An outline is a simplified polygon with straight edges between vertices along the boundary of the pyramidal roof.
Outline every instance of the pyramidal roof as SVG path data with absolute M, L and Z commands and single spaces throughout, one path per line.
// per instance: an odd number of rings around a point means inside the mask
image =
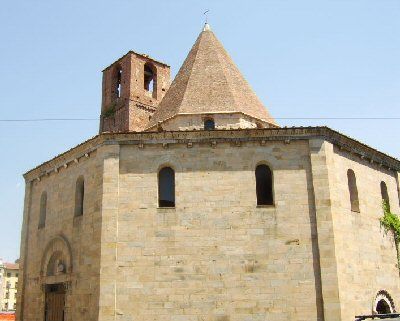
M 275 122 L 242 75 L 227 52 L 211 30 L 207 23 L 200 34 L 171 85 L 148 124 L 148 128 L 180 114 L 203 114 L 239 112 L 267 122 L 276 126 Z

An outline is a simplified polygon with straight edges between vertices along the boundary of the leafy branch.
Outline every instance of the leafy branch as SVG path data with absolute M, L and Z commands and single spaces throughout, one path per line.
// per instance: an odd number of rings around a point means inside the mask
M 400 242 L 400 221 L 399 217 L 395 214 L 391 213 L 387 201 L 383 201 L 382 205 L 384 213 L 384 215 L 380 220 L 381 226 L 384 228 L 385 232 L 391 231 L 393 234 L 396 242 Z
M 399 217 L 395 214 L 391 213 L 389 205 L 387 201 L 383 199 L 382 205 L 384 216 L 380 219 L 380 223 L 387 234 L 389 231 L 393 233 L 394 240 L 397 253 L 397 265 L 399 269 L 399 274 L 400 272 L 400 254 L 399 250 L 400 238 L 400 221 Z

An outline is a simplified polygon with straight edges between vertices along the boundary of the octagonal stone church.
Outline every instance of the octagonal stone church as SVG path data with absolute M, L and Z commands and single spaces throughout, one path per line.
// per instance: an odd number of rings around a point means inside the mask
M 354 320 L 355 315 L 391 313 L 400 309 L 399 273 L 393 236 L 381 230 L 379 219 L 382 215 L 382 199 L 388 201 L 393 213 L 399 213 L 399 161 L 366 145 L 326 127 L 281 128 L 254 93 L 207 23 L 171 84 L 169 66 L 148 56 L 131 51 L 103 70 L 102 105 L 98 135 L 25 173 L 26 188 L 21 247 L 21 269 L 18 293 L 17 320 L 22 321 L 253 321 L 275 320 L 322 321 Z

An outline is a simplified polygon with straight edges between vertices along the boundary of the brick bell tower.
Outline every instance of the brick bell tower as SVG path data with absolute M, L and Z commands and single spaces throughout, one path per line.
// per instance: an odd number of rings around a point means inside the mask
M 102 93 L 102 103 L 100 119 L 100 133 L 105 132 L 117 132 L 140 131 L 144 130 L 151 116 L 155 111 L 159 103 L 164 96 L 170 85 L 170 67 L 163 63 L 150 58 L 149 56 L 130 51 L 112 64 L 103 70 Z

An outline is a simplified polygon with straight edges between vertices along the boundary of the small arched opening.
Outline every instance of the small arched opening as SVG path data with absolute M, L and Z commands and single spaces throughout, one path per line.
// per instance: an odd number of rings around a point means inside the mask
M 379 300 L 376 307 L 377 314 L 390 314 L 391 312 L 390 306 L 389 305 L 386 301 L 382 299 L 383 300 Z
M 274 201 L 273 200 L 273 175 L 270 167 L 264 164 L 256 166 L 255 174 L 256 180 L 256 185 L 257 205 L 273 205 Z
M 75 217 L 82 216 L 84 212 L 84 197 L 85 193 L 84 178 L 83 176 L 79 176 L 76 182 L 75 195 L 75 210 L 74 215 Z
M 46 276 L 52 276 L 66 273 L 66 265 L 65 258 L 63 258 L 63 253 L 60 251 L 55 251 L 51 256 L 47 265 L 46 274 Z
M 45 226 L 47 211 L 47 192 L 45 191 L 43 192 L 42 192 L 40 200 L 40 209 L 39 216 L 38 229 L 44 228 Z
M 377 293 L 377 294 L 374 301 L 373 310 L 373 314 L 389 314 L 394 313 L 396 312 L 393 300 L 392 298 L 387 291 L 383 290 L 382 290 Z
M 204 130 L 214 130 L 215 128 L 215 122 L 213 118 L 206 118 L 204 121 Z
M 390 200 L 389 198 L 387 186 L 385 182 L 383 180 L 380 184 L 381 192 L 382 201 L 385 202 L 388 208 L 389 211 L 390 209 Z
M 359 206 L 359 202 L 358 191 L 355 173 L 352 169 L 347 170 L 348 186 L 350 198 L 351 211 L 356 212 L 360 212 Z
M 149 92 L 153 94 L 153 97 L 156 93 L 156 68 L 150 63 L 146 63 L 144 66 L 144 89 Z
M 115 96 L 117 99 L 121 97 L 122 89 L 122 67 L 119 65 L 118 64 L 115 68 L 114 75 L 114 86 Z
M 159 207 L 175 207 L 175 174 L 174 170 L 170 167 L 163 167 L 158 174 L 158 183 Z

